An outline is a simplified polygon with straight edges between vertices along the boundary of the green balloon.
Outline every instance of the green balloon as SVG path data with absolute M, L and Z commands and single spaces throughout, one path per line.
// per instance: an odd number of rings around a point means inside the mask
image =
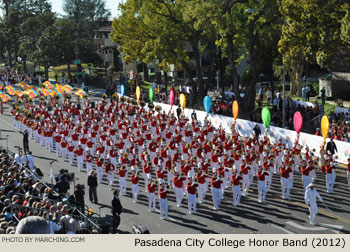
M 264 109 L 263 107 L 262 114 L 262 118 L 263 124 L 264 124 L 266 128 L 270 128 L 269 127 L 271 120 L 271 115 L 269 110 L 266 106 Z
M 154 93 L 153 94 L 153 90 L 151 87 L 149 90 L 149 97 L 150 103 L 153 103 Z

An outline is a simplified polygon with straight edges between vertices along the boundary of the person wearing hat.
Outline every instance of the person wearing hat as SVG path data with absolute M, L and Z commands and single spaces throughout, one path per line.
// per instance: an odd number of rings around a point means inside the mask
M 222 195 L 221 196 L 222 192 L 221 187 L 223 182 L 221 177 L 219 175 L 213 174 L 213 176 L 211 179 L 211 188 L 213 203 L 213 209 L 215 210 L 219 210 L 219 207 L 221 203 Z
M 242 179 L 243 179 L 242 174 L 243 171 L 237 172 L 235 169 L 233 172 L 233 176 L 232 174 L 231 179 L 233 187 L 233 206 L 238 206 L 240 205 L 241 193 L 241 188 L 240 183 Z M 245 170 L 244 168 L 243 170 Z
M 87 175 L 89 175 L 93 168 L 92 166 L 93 156 L 91 155 L 89 150 L 88 149 L 85 157 L 86 165 L 86 169 Z
M 268 176 L 269 174 L 269 172 L 262 169 L 260 165 L 258 167 L 257 177 L 258 179 L 258 199 L 259 203 L 263 203 L 265 202 L 266 192 L 266 187 L 265 176 Z
M 163 219 L 168 220 L 168 202 L 167 198 L 169 193 L 170 193 L 168 185 L 162 184 L 162 185 L 158 192 L 159 197 L 160 201 L 160 218 Z
M 133 171 L 131 176 L 132 188 L 133 202 L 135 203 L 137 200 L 139 192 L 139 185 L 138 185 L 140 177 L 139 179 L 139 173 L 134 171 Z
M 173 179 L 174 190 L 176 198 L 177 206 L 178 207 L 180 207 L 183 197 L 183 190 L 184 182 L 186 179 L 186 177 L 184 175 L 176 173 L 174 178 Z
M 291 167 L 285 163 L 282 163 L 282 167 L 280 169 L 281 178 L 282 192 L 282 199 L 289 199 L 290 197 L 290 191 L 291 187 L 290 178 L 290 174 L 292 171 Z
M 308 166 L 303 158 L 301 165 L 301 169 L 302 177 L 304 192 L 306 191 L 306 187 L 311 183 L 310 173 L 310 169 L 309 164 Z
M 83 167 L 83 157 L 84 151 L 81 145 L 78 145 L 78 147 L 74 152 L 77 158 L 77 167 L 78 171 L 82 171 Z
M 325 166 L 326 174 L 326 185 L 327 193 L 332 193 L 335 181 L 335 170 L 336 168 L 334 163 L 332 162 L 330 162 L 330 164 Z
M 305 198 L 304 196 L 305 201 L 309 208 L 310 216 L 309 214 L 310 224 L 315 225 L 315 218 L 317 214 L 318 210 L 317 203 L 316 201 L 318 197 L 320 201 L 323 202 L 322 198 L 315 187 L 313 183 L 311 183 L 306 187 Z
M 156 212 L 156 205 L 155 190 L 156 190 L 158 186 L 156 180 L 154 183 L 152 179 L 150 180 L 149 180 L 147 185 L 148 195 L 148 211 L 151 211 Z
M 113 190 L 112 189 L 114 181 L 114 176 L 115 168 L 113 164 L 111 163 L 109 159 L 108 158 L 105 162 L 105 173 L 107 174 L 108 184 L 109 190 Z M 119 196 L 119 191 L 118 194 Z
M 197 209 L 196 206 L 197 196 L 196 198 L 198 184 L 195 179 L 193 179 L 190 177 L 188 182 L 186 186 L 188 201 L 188 208 L 189 214 L 193 214 L 192 213 L 196 214 Z
M 120 194 L 124 196 L 125 195 L 126 195 L 127 182 L 126 181 L 128 171 L 127 170 L 125 166 L 123 165 L 122 164 L 121 168 L 118 169 L 117 172 L 119 176 L 119 186 Z

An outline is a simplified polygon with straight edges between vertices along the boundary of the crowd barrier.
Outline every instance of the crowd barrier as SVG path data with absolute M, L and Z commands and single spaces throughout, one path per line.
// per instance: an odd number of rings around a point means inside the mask
M 189 109 L 185 108 L 184 115 L 191 120 L 191 115 L 193 111 L 195 111 L 197 119 L 203 126 L 206 118 L 211 121 L 212 125 L 216 128 L 222 127 L 226 133 L 231 134 L 232 132 L 232 126 L 234 122 L 234 118 L 210 113 L 207 117 L 207 112 L 197 110 Z M 279 137 L 291 149 L 297 138 L 296 132 L 291 130 L 285 129 L 278 127 L 270 126 L 267 134 L 269 137 L 272 143 L 278 142 Z M 316 149 L 315 155 L 320 157 L 319 151 L 321 146 L 323 142 L 323 137 L 304 133 L 300 133 L 299 139 L 299 143 L 304 147 L 308 146 L 310 150 Z M 236 130 L 243 136 L 250 137 L 253 133 L 253 128 L 257 123 L 261 131 L 261 136 L 265 135 L 265 126 L 262 124 L 246 120 L 241 119 L 237 119 L 236 126 Z M 337 157 L 336 161 L 343 164 L 347 164 L 347 160 L 350 156 L 350 143 L 334 140 L 338 151 L 335 155 Z M 160 105 L 163 111 L 167 113 L 171 111 L 176 115 L 176 110 L 179 106 L 171 106 L 168 104 L 154 102 L 154 106 Z M 329 140 L 327 138 L 327 143 Z

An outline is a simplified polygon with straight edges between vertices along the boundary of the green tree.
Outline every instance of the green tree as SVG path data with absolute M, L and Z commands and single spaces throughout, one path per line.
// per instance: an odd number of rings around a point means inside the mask
M 280 10 L 284 17 L 285 21 L 282 31 L 282 36 L 279 45 L 280 52 L 285 55 L 285 62 L 288 66 L 288 70 L 292 83 L 291 93 L 295 93 L 297 88 L 298 95 L 301 95 L 302 78 L 304 61 L 318 64 L 322 67 L 330 68 L 339 61 L 338 51 L 346 54 L 349 50 L 344 41 L 344 28 L 347 25 L 348 1 L 344 0 L 331 0 L 327 1 L 321 0 L 300 0 L 296 1 L 290 0 L 281 0 Z
M 192 103 L 195 104 L 198 98 L 197 91 L 197 86 L 200 92 L 199 99 L 204 96 L 202 69 L 200 63 L 200 54 L 206 45 L 207 39 L 209 32 L 204 33 L 204 27 L 211 23 L 200 22 L 197 16 L 200 12 L 200 5 L 205 3 L 205 1 L 187 1 L 183 0 L 177 1 L 158 1 L 154 0 L 146 1 L 130 0 L 120 6 L 121 16 L 114 20 L 113 27 L 112 38 L 118 43 L 126 61 L 133 61 L 138 60 L 147 64 L 153 62 L 158 62 L 163 71 L 167 73 L 170 64 L 174 64 L 184 70 L 192 87 Z M 192 51 L 197 79 L 197 83 L 192 79 L 194 78 L 190 64 L 190 58 L 187 53 L 188 49 Z

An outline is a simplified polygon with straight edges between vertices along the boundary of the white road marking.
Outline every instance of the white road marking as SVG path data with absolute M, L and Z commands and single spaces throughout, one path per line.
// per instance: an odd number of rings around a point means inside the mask
M 322 224 L 324 223 L 316 224 L 320 226 L 308 227 L 306 227 L 296 223 L 292 221 L 289 221 L 285 223 L 288 224 L 298 229 L 308 231 L 321 231 L 330 230 L 336 233 L 339 233 L 343 227 L 343 226 L 327 224 Z
M 339 225 L 328 224 L 322 223 L 318 223 L 317 225 L 325 227 L 332 230 L 334 232 L 338 234 L 342 230 L 343 226 Z
M 273 224 L 268 224 L 268 225 L 280 230 L 286 233 L 291 234 L 296 234 L 294 232 L 290 231 L 289 230 L 277 225 Z

